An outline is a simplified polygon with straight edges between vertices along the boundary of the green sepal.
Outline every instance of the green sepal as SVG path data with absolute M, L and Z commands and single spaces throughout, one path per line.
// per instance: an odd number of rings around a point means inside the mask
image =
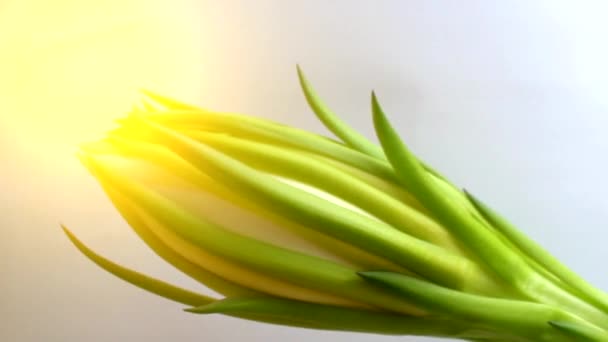
M 154 103 L 159 105 L 167 109 L 188 110 L 192 110 L 203 111 L 199 107 L 179 101 L 174 99 L 151 91 L 146 89 L 142 89 L 141 92 L 146 98 Z
M 476 218 L 470 210 L 455 203 L 442 190 L 428 175 L 414 156 L 401 141 L 398 135 L 385 116 L 374 94 L 371 99 L 374 116 L 374 124 L 379 138 L 387 156 L 399 178 L 417 198 L 433 215 L 445 227 L 450 230 L 504 281 L 496 283 L 518 298 L 531 298 L 551 305 L 566 306 L 573 310 L 580 316 L 596 324 L 603 326 L 608 326 L 608 316 L 603 312 L 577 297 L 565 291 L 553 282 L 537 273 L 516 250 L 511 249 L 502 239 Z
M 176 130 L 185 135 L 190 136 L 196 139 L 196 132 L 205 131 L 232 135 L 250 140 L 303 150 L 347 165 L 380 178 L 395 185 L 399 184 L 390 164 L 384 159 L 375 158 L 326 137 L 303 130 L 283 125 L 267 120 L 238 114 L 218 113 L 190 110 L 172 110 L 174 111 L 146 113 L 145 118 Z M 451 196 L 460 203 L 468 203 L 453 185 L 437 172 L 425 165 L 430 175 L 448 189 Z M 140 127 L 138 115 L 133 115 L 128 118 L 123 119 L 119 122 L 127 127 L 131 126 Z
M 576 295 L 600 307 L 608 314 L 608 295 L 602 291 L 591 285 L 573 271 L 563 264 L 540 245 L 525 235 L 509 222 L 480 200 L 464 189 L 464 192 L 477 211 L 496 229 L 520 250 L 526 255 L 577 292 Z
M 548 324 L 566 335 L 571 337 L 578 341 L 593 342 L 608 341 L 608 333 L 604 332 L 602 333 L 583 325 L 570 322 L 560 321 L 548 321 Z
M 372 179 L 372 183 L 381 183 L 380 188 L 391 196 L 424 212 L 424 208 L 396 181 L 394 173 L 386 160 L 379 160 L 351 149 L 341 144 L 324 137 L 305 131 L 280 125 L 267 120 L 235 114 L 222 114 L 204 113 L 192 111 L 172 111 L 160 113 L 147 113 L 145 118 L 176 130 L 185 135 L 197 140 L 202 134 L 217 133 L 284 148 L 288 148 L 307 153 L 312 157 L 333 165 L 348 172 L 365 181 Z M 110 135 L 133 139 L 135 131 L 135 137 L 145 134 L 136 128 L 140 126 L 137 116 L 133 115 L 128 118 L 120 120 L 123 127 L 113 130 Z M 136 130 L 128 129 L 132 127 Z
M 385 160 L 375 158 L 353 149 L 341 143 L 323 136 L 299 129 L 282 125 L 266 120 L 249 116 L 236 114 L 218 114 L 187 111 L 171 112 L 163 114 L 151 114 L 144 116 L 148 120 L 157 122 L 182 132 L 187 135 L 198 130 L 217 132 L 268 143 L 292 147 L 307 151 L 336 160 L 396 184 L 398 183 L 389 163 Z M 122 122 L 126 124 L 130 121 L 138 125 L 136 117 L 132 117 Z
M 191 305 L 195 306 L 204 305 L 214 302 L 216 299 L 187 290 L 148 276 L 117 264 L 102 256 L 94 252 L 83 243 L 67 228 L 63 225 L 60 225 L 69 239 L 80 252 L 100 267 L 112 274 L 142 289 L 170 300 L 178 302 L 187 305 Z
M 142 118 L 142 123 L 146 124 L 156 135 L 152 140 L 169 147 L 177 154 L 219 182 L 238 189 L 243 196 L 250 196 L 270 207 L 276 212 L 341 240 L 347 242 L 375 255 L 383 257 L 416 273 L 450 287 L 459 288 L 470 284 L 465 282 L 471 280 L 464 277 L 473 277 L 481 282 L 485 281 L 484 276 L 478 272 L 476 264 L 459 255 L 424 241 L 412 237 L 379 220 L 355 212 L 283 183 L 244 164 L 228 156 L 209 146 L 200 143 L 179 133 Z M 469 282 L 475 287 L 476 282 Z
M 253 290 L 236 284 L 220 277 L 213 273 L 189 261 L 168 246 L 154 234 L 143 219 L 134 209 L 123 195 L 109 184 L 99 172 L 97 168 L 86 153 L 79 153 L 79 158 L 83 164 L 96 179 L 112 203 L 131 228 L 148 247 L 161 258 L 183 273 L 207 287 L 219 293 L 227 296 L 236 295 L 252 295 L 258 293 Z M 181 160 L 166 149 L 148 144 L 141 143 L 132 145 L 130 152 L 140 152 L 139 156 L 155 156 L 166 165 L 170 165 Z M 100 153 L 114 155 L 117 151 L 95 149 L 94 145 L 83 146 L 83 150 L 89 153 Z M 185 165 L 189 165 L 182 161 Z
M 146 118 L 187 131 L 200 129 L 232 134 L 257 140 L 295 147 L 334 159 L 394 183 L 398 183 L 383 153 L 379 159 L 320 135 L 274 122 L 270 120 L 237 114 L 221 113 L 214 113 L 150 92 L 144 92 L 151 98 L 168 109 L 166 110 L 156 110 L 145 114 Z M 465 202 L 457 188 L 438 172 L 426 164 L 422 164 L 426 170 L 447 188 L 451 189 L 450 194 L 460 202 Z M 131 119 L 121 119 L 120 123 L 127 124 Z
M 389 270 L 403 270 L 403 268 L 387 260 L 370 254 L 358 248 L 313 229 L 308 228 L 298 223 L 285 218 L 270 209 L 260 205 L 256 198 L 247 199 L 237 192 L 232 191 L 215 181 L 175 154 L 165 147 L 153 143 L 129 139 L 121 136 L 112 136 L 108 138 L 108 142 L 116 147 L 117 151 L 120 155 L 145 160 L 192 184 L 195 188 L 199 188 L 254 214 L 271 221 L 292 234 L 325 252 L 350 265 L 357 265 L 366 268 L 379 268 Z M 228 295 L 238 293 L 228 293 L 222 289 L 221 293 Z
M 301 68 L 297 64 L 297 72 L 300 85 L 307 101 L 309 105 L 315 114 L 324 125 L 347 145 L 365 154 L 386 161 L 386 157 L 382 148 L 370 141 L 358 132 L 349 126 L 334 113 L 320 98 L 314 90 L 312 86 L 305 76 Z M 456 189 L 445 177 L 431 167 L 426 164 L 422 163 L 424 168 L 435 177 Z
M 257 292 L 249 288 L 244 287 L 222 278 L 211 272 L 189 261 L 171 249 L 156 236 L 147 226 L 144 220 L 138 216 L 136 212 L 129 207 L 129 203 L 117 192 L 108 187 L 105 190 L 110 199 L 130 226 L 148 247 L 164 260 L 180 271 L 207 287 L 223 295 L 229 296 L 236 295 L 251 295 Z
M 260 170 L 311 185 L 348 202 L 400 230 L 410 235 L 454 251 L 461 252 L 452 236 L 432 219 L 359 179 L 316 158 L 311 154 L 288 148 L 251 141 L 230 136 L 206 132 L 202 132 L 196 135 L 196 139 L 248 165 Z
M 185 241 L 207 253 L 236 264 L 250 272 L 297 286 L 302 290 L 318 293 L 319 297 L 312 300 L 337 301 L 346 305 L 375 306 L 410 314 L 421 314 L 425 312 L 405 301 L 379 291 L 357 277 L 353 269 L 328 260 L 298 252 L 272 244 L 264 242 L 233 232 L 190 213 L 171 200 L 127 177 L 121 174 L 120 170 L 106 165 L 91 155 L 89 163 L 95 169 L 97 177 L 109 184 L 127 198 L 140 212 L 148 214 L 162 228 L 175 234 Z M 251 284 L 244 285 L 261 292 L 277 291 L 269 288 L 261 289 Z M 218 273 L 222 277 L 234 281 L 228 277 Z M 297 297 L 297 292 L 289 295 Z
M 417 159 L 402 142 L 399 136 L 386 117 L 374 93 L 372 93 L 372 106 L 374 126 L 379 139 L 387 157 L 394 169 L 397 176 L 405 187 L 448 229 L 461 239 L 473 252 L 483 260 L 499 275 L 513 285 L 523 287 L 532 272 L 529 266 L 525 263 L 496 237 L 470 215 L 469 211 L 452 201 L 429 175 Z
M 373 157 L 380 159 L 385 159 L 384 154 L 381 148 L 371 142 L 362 135 L 342 121 L 318 96 L 305 76 L 298 64 L 297 67 L 297 72 L 300 85 L 308 104 L 317 117 L 326 127 L 346 144 L 356 150 Z
M 488 331 L 480 329 L 472 324 L 435 316 L 415 317 L 385 312 L 346 308 L 335 306 L 310 303 L 273 297 L 237 297 L 224 299 L 206 305 L 185 309 L 188 312 L 202 314 L 212 314 L 216 313 L 265 322 L 293 326 L 317 329 L 360 332 L 395 335 L 410 335 L 464 338 L 495 336 Z
M 555 320 L 575 322 L 581 325 L 597 334 L 604 334 L 601 329 L 579 318 L 552 306 L 531 302 L 508 299 L 500 299 L 469 294 L 453 290 L 422 280 L 392 272 L 371 272 L 358 272 L 361 277 L 371 282 L 393 290 L 413 302 L 433 313 L 464 321 L 473 321 L 506 334 L 529 338 L 533 341 L 544 340 L 548 336 L 552 336 L 551 341 L 563 341 L 568 339 L 560 338 L 549 329 L 546 322 Z

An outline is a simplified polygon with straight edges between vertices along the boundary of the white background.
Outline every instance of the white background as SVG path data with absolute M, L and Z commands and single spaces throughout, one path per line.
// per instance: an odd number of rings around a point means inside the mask
M 386 111 L 406 141 L 418 155 L 509 217 L 515 224 L 598 287 L 608 289 L 607 251 L 608 185 L 605 175 L 608 171 L 608 87 L 608 24 L 605 20 L 608 7 L 604 1 L 244 1 L 168 2 L 171 7 L 183 9 L 183 19 L 200 39 L 192 41 L 200 53 L 186 61 L 192 66 L 186 77 L 193 86 L 177 94 L 171 84 L 157 88 L 209 108 L 258 115 L 317 132 L 325 132 L 308 109 L 296 83 L 295 63 L 300 63 L 320 94 L 338 114 L 369 137 L 374 139 L 369 111 L 369 91 L 375 89 Z M 101 193 L 94 180 L 74 160 L 46 153 L 44 141 L 29 146 L 26 141 L 45 129 L 25 113 L 0 111 L 0 312 L 2 341 L 350 341 L 423 341 L 415 337 L 389 337 L 303 330 L 252 323 L 221 316 L 195 316 L 181 312 L 182 306 L 146 293 L 106 274 L 80 255 L 61 233 L 57 222 L 65 222 L 88 243 L 114 260 L 194 289 L 197 285 L 178 274 L 141 245 Z M 49 147 L 63 134 L 60 130 L 47 134 Z

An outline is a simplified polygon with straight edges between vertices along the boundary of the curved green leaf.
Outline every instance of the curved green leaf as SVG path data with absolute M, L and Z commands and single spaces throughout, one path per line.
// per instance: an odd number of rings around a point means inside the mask
M 63 224 L 61 226 L 63 230 L 75 247 L 88 258 L 100 267 L 114 275 L 140 288 L 170 300 L 178 302 L 183 304 L 197 306 L 211 303 L 216 299 L 183 289 L 124 267 L 117 264 L 95 253 L 85 245 L 69 230 Z
M 402 142 L 398 135 L 385 116 L 374 94 L 372 94 L 372 106 L 376 131 L 387 156 L 401 181 L 442 224 L 453 232 L 498 275 L 522 295 L 549 304 L 569 306 L 576 309 L 579 314 L 594 323 L 604 326 L 608 323 L 608 316 L 596 308 L 576 297 L 564 291 L 551 281 L 536 273 L 531 266 L 497 236 L 490 231 L 465 208 L 453 202 L 428 175 L 414 156 Z
M 358 278 L 353 269 L 322 259 L 263 242 L 229 231 L 185 211 L 168 199 L 153 191 L 122 175 L 119 169 L 115 169 L 97 157 L 90 156 L 90 162 L 97 170 L 97 175 L 126 197 L 134 207 L 140 208 L 139 212 L 145 213 L 155 220 L 163 230 L 175 234 L 191 245 L 189 249 L 195 248 L 223 259 L 236 263 L 249 272 L 297 286 L 300 292 L 285 293 L 296 298 L 310 292 L 318 293 L 318 300 L 337 301 L 346 305 L 355 305 L 361 303 L 406 313 L 420 314 L 422 312 L 405 301 L 378 291 Z M 234 281 L 229 273 L 218 274 L 223 278 Z M 283 288 L 272 288 L 264 291 L 279 291 Z M 259 290 L 252 284 L 246 284 L 246 286 Z
M 260 170 L 302 182 L 327 192 L 356 206 L 362 210 L 388 223 L 394 227 L 410 235 L 443 247 L 459 252 L 460 250 L 451 236 L 433 220 L 368 184 L 349 174 L 297 150 L 265 144 L 213 133 L 202 132 L 196 135 L 196 140 L 221 151 L 236 159 Z
M 476 289 L 480 282 L 485 286 L 487 282 L 483 275 L 476 271 L 476 265 L 465 258 L 423 241 L 411 237 L 378 220 L 359 214 L 311 194 L 280 182 L 233 159 L 210 147 L 151 122 L 144 121 L 157 135 L 154 140 L 168 147 L 198 168 L 220 182 L 238 189 L 244 196 L 253 196 L 260 202 L 264 201 L 276 211 L 308 226 L 350 243 L 376 255 L 384 257 L 417 273 L 451 287 L 461 288 L 464 284 Z
M 435 316 L 421 317 L 415 317 L 390 313 L 309 303 L 272 297 L 242 297 L 238 298 L 227 298 L 207 305 L 186 309 L 189 313 L 210 314 L 217 313 L 264 321 L 264 322 L 310 328 L 362 332 L 381 334 L 402 335 L 436 336 L 457 338 L 494 337 L 490 332 L 477 327 L 472 324 Z
M 593 342 L 604 341 L 608 341 L 608 333 L 604 332 L 597 331 L 587 326 L 570 322 L 558 321 L 549 321 L 548 324 L 554 328 L 573 338 L 577 341 Z
M 578 295 L 594 304 L 599 306 L 606 312 L 608 312 L 608 295 L 602 291 L 589 284 L 585 280 L 562 263 L 541 246 L 521 232 L 514 226 L 470 193 L 465 191 L 468 198 L 482 216 L 496 229 L 506 237 L 518 248 L 525 254 L 557 277 L 566 284 L 576 290 Z
M 359 272 L 360 276 L 373 283 L 389 288 L 433 313 L 439 314 L 465 321 L 473 321 L 502 332 L 507 335 L 526 336 L 533 341 L 568 341 L 567 338 L 553 332 L 547 322 L 552 320 L 573 322 L 599 335 L 607 336 L 601 329 L 561 310 L 547 305 L 530 302 L 506 299 L 499 299 L 463 293 L 407 276 L 390 272 Z
M 347 145 L 363 153 L 376 158 L 381 159 L 385 158 L 382 149 L 378 146 L 372 143 L 362 135 L 343 122 L 338 116 L 334 114 L 318 96 L 306 78 L 300 67 L 297 65 L 297 72 L 299 81 L 307 102 L 320 121 L 333 133 L 338 137 Z

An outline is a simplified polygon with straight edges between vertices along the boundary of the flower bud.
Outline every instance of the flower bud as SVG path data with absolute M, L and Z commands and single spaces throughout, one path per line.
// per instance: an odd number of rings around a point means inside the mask
M 162 258 L 187 275 L 226 297 L 218 300 L 183 289 L 124 268 L 94 253 L 66 229 L 69 238 L 87 257 L 115 275 L 149 291 L 190 306 L 187 311 L 195 313 L 219 313 L 265 322 L 321 329 L 361 331 L 390 334 L 412 334 L 503 341 L 569 341 L 572 337 L 600 341 L 608 339 L 607 295 L 589 285 L 470 194 L 460 190 L 409 151 L 386 118 L 376 98 L 372 95 L 373 122 L 382 147 L 376 146 L 340 121 L 318 98 L 298 68 L 299 80 L 312 110 L 342 142 L 265 120 L 236 114 L 214 113 L 148 92 L 143 108 L 136 109 L 101 141 L 83 146 L 80 158 L 139 237 Z

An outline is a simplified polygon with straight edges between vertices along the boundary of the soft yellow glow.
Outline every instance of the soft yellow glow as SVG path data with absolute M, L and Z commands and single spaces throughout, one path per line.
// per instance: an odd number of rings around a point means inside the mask
M 200 81 L 191 69 L 202 59 L 202 40 L 193 13 L 197 10 L 192 3 L 167 1 L 121 0 L 100 1 L 50 0 L 4 2 L 0 7 L 0 117 L 0 134 L 11 139 L 11 148 L 21 155 L 27 154 L 29 159 L 54 158 L 57 163 L 76 160 L 72 156 L 79 143 L 96 139 L 111 127 L 113 119 L 124 115 L 138 98 L 140 89 L 146 88 L 189 99 L 198 92 Z

